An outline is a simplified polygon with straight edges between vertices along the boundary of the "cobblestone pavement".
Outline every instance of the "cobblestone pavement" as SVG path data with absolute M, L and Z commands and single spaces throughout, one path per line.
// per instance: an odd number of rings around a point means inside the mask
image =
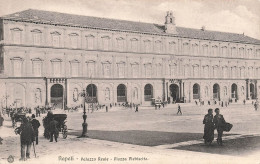
M 33 163 L 41 161 L 41 163 L 65 163 L 58 158 L 73 156 L 74 160 L 66 163 L 86 163 L 87 158 L 97 158 L 93 163 L 173 163 L 205 163 L 230 163 L 259 163 L 259 151 L 257 150 L 246 156 L 242 156 L 222 155 L 210 153 L 172 149 L 179 147 L 200 144 L 204 141 L 200 139 L 191 139 L 187 141 L 170 144 L 165 143 L 157 146 L 144 146 L 90 138 L 86 139 L 80 139 L 70 134 L 67 139 L 59 139 L 59 143 L 51 143 L 42 137 L 43 128 L 41 125 L 40 130 L 40 144 L 36 146 L 37 159 L 33 157 L 33 152 L 31 152 L 31 159 L 25 163 Z M 138 113 L 135 113 L 134 110 L 117 108 L 112 109 L 107 113 L 102 110 L 92 113 L 88 113 L 88 120 L 87 118 L 89 132 L 96 130 L 105 131 L 116 131 L 139 130 L 166 132 L 193 133 L 203 133 L 203 128 L 202 119 L 207 112 L 208 106 L 201 107 L 188 104 L 182 105 L 183 116 L 176 115 L 177 109 L 177 105 L 171 105 L 161 110 L 154 110 L 154 108 L 144 107 L 140 108 Z M 224 137 L 225 141 L 235 139 L 246 138 L 249 136 L 259 136 L 260 128 L 259 129 L 260 118 L 260 111 L 254 111 L 253 105 L 239 105 L 231 105 L 227 108 L 219 108 L 227 121 L 233 124 L 234 126 L 229 135 Z M 20 154 L 19 136 L 14 135 L 13 130 L 10 126 L 10 121 L 6 118 L 5 124 L 0 130 L 0 137 L 4 138 L 2 146 L 0 144 L 0 164 L 7 163 L 7 159 L 9 155 L 13 155 L 16 163 Z M 82 118 L 82 111 L 68 113 L 68 120 L 67 124 L 70 132 L 75 132 L 81 130 Z M 148 160 L 129 160 L 129 157 L 137 157 L 141 159 L 144 157 Z M 99 161 L 97 157 L 108 157 L 108 161 Z M 237 151 L 245 148 L 243 147 L 238 147 Z M 126 158 L 126 161 L 120 161 L 121 158 Z M 214 109 L 219 106 L 209 106 Z M 58 110 L 54 112 L 62 112 Z

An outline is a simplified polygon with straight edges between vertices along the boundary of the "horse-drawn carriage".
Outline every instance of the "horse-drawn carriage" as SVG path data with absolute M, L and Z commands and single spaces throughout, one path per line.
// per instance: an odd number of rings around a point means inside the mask
M 48 113 L 46 117 L 45 116 L 43 120 L 44 132 L 44 137 L 48 139 L 50 138 L 49 122 L 50 123 L 53 117 L 58 123 L 57 128 L 57 129 L 59 133 L 57 134 L 62 133 L 63 138 L 66 139 L 67 137 L 67 132 L 68 132 L 66 124 L 67 115 L 65 114 L 54 114 Z

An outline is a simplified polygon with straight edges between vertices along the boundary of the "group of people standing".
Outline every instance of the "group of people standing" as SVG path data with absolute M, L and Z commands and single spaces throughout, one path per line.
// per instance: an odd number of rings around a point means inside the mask
M 214 131 L 216 128 L 218 135 L 217 140 L 217 144 L 222 146 L 223 143 L 222 140 L 223 131 L 228 131 L 232 128 L 232 124 L 227 123 L 224 118 L 223 115 L 220 114 L 220 110 L 221 109 L 217 108 L 215 110 L 215 116 L 213 116 L 213 109 L 208 109 L 208 114 L 204 116 L 203 124 L 205 124 L 204 129 L 204 137 L 203 135 L 204 142 L 205 144 L 209 144 L 210 145 L 214 139 Z

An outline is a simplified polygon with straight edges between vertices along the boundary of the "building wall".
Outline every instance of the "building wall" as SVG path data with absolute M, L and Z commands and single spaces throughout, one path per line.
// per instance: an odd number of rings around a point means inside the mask
M 171 92 L 169 87 L 173 79 L 182 79 L 180 83 L 173 82 L 179 85 L 181 94 L 188 102 L 193 100 L 193 86 L 196 82 L 200 87 L 200 98 L 204 100 L 209 100 L 213 98 L 213 85 L 217 82 L 220 86 L 220 100 L 226 100 L 231 98 L 231 86 L 234 82 L 238 88 L 238 100 L 249 98 L 248 94 L 246 79 L 256 79 L 255 85 L 259 93 L 260 61 L 260 46 L 258 45 L 225 42 L 217 41 L 201 40 L 190 38 L 183 38 L 126 32 L 58 26 L 45 25 L 10 21 L 3 21 L 3 35 L 4 37 L 1 55 L 3 58 L 3 64 L 0 83 L 7 91 L 10 96 L 9 101 L 13 102 L 16 97 L 22 97 L 21 104 L 29 106 L 43 105 L 50 102 L 50 90 L 53 83 L 47 81 L 54 78 L 65 78 L 66 82 L 62 83 L 66 94 L 65 98 L 68 106 L 73 106 L 81 103 L 81 98 L 76 101 L 73 98 L 73 92 L 76 87 L 80 92 L 88 86 L 91 82 L 97 86 L 98 94 L 98 99 L 101 104 L 112 103 L 116 102 L 116 89 L 119 84 L 124 84 L 127 88 L 127 101 L 149 105 L 150 102 L 144 101 L 144 86 L 150 83 L 153 87 L 154 98 L 167 99 Z M 138 99 L 133 98 L 133 89 L 138 90 Z M 108 87 L 110 91 L 110 97 L 104 97 L 105 91 Z M 228 91 L 224 94 L 225 86 Z M 204 93 L 208 87 L 208 94 Z M 13 91 L 16 87 L 17 92 Z

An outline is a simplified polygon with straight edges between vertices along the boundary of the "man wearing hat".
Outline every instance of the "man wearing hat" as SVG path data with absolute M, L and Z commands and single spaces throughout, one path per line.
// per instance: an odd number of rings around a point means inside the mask
M 34 133 L 36 141 L 36 145 L 38 145 L 38 132 L 39 134 L 38 128 L 40 127 L 40 123 L 36 118 L 35 120 L 35 116 L 36 115 L 32 114 L 32 118 L 31 123 L 34 130 Z
M 16 129 L 18 134 L 20 134 L 21 150 L 21 156 L 20 160 L 23 161 L 30 158 L 30 151 L 32 143 L 34 140 L 34 132 L 33 128 L 31 124 L 27 119 L 25 116 L 22 121 L 22 122 L 21 126 Z M 26 158 L 25 155 L 25 151 L 26 153 Z

